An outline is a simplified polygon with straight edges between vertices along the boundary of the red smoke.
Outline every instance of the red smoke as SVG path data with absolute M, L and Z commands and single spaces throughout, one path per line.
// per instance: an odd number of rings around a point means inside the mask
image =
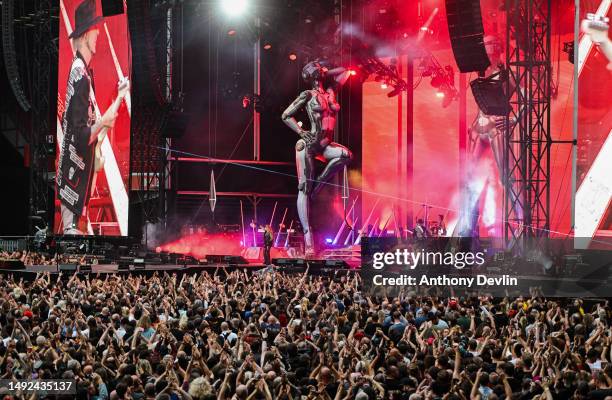
M 161 250 L 173 253 L 178 253 L 192 256 L 199 259 L 203 258 L 207 255 L 240 255 L 242 250 L 241 245 L 241 235 L 237 233 L 194 233 L 185 235 L 174 241 L 159 246 Z

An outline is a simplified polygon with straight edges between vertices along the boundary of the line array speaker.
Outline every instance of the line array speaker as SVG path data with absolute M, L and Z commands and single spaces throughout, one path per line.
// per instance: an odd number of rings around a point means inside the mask
M 449 33 L 454 56 L 459 69 L 463 73 L 485 71 L 490 65 L 490 61 L 484 43 L 484 31 L 481 12 L 480 0 L 445 0 L 446 10 Z

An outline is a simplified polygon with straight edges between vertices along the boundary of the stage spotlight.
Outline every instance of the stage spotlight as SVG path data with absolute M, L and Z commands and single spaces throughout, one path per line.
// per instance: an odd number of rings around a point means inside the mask
M 298 60 L 297 59 L 297 55 L 294 53 L 290 53 L 289 56 L 289 60 L 294 61 Z
M 236 34 L 236 30 L 232 29 L 230 29 L 230 31 L 229 29 L 227 33 L 228 35 L 229 36 L 234 36 Z
M 386 95 L 390 98 L 397 96 L 401 93 L 401 88 L 397 87 L 390 92 Z
M 331 238 L 326 238 L 325 241 L 326 244 L 331 244 L 333 241 L 333 239 Z
M 351 76 L 355 76 L 357 74 L 355 70 L 349 70 L 349 72 Z
M 221 7 L 225 14 L 231 17 L 236 17 L 244 14 L 248 7 L 248 3 L 247 0 L 221 0 Z
M 450 105 L 457 96 L 458 94 L 455 88 L 448 88 L 444 95 L 442 104 L 443 108 L 446 108 L 450 106 Z
M 263 48 L 266 50 L 270 50 L 272 47 L 272 45 L 268 43 L 264 44 Z
M 440 87 L 446 83 L 445 77 L 441 74 L 437 74 L 433 76 L 431 82 L 431 86 L 435 88 L 439 88 Z
M 439 92 L 436 92 L 436 96 L 439 98 L 443 98 L 445 97 L 445 93 L 441 91 L 437 91 Z
M 386 83 L 382 83 L 381 85 L 381 89 L 385 90 L 385 89 L 389 88 L 388 87 Z

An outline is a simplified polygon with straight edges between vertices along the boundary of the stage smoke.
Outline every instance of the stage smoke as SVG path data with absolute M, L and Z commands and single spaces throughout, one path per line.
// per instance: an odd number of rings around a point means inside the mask
M 237 255 L 241 254 L 241 247 L 240 243 L 241 237 L 239 233 L 217 233 L 195 232 L 184 235 L 175 241 L 160 245 L 161 250 L 173 253 L 179 253 L 192 256 L 199 259 L 203 258 L 207 255 Z

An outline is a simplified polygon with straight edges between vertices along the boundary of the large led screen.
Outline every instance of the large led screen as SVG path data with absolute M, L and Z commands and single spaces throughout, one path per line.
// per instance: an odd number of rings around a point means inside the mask
M 128 193 L 131 101 L 128 82 L 131 53 L 126 12 L 117 15 L 102 17 L 100 0 L 60 0 L 57 133 L 56 185 L 54 229 L 56 234 L 75 235 L 85 235 L 126 236 L 128 227 Z

